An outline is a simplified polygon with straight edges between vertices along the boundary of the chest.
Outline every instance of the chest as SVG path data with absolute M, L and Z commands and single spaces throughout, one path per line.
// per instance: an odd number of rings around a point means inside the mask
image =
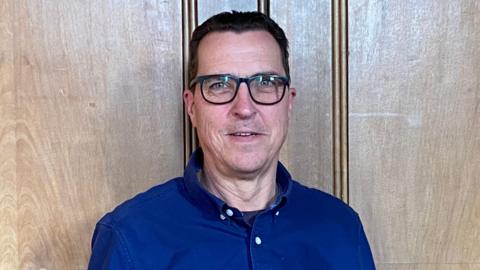
M 310 224 L 306 223 L 301 225 L 283 221 L 267 216 L 259 215 L 252 226 L 244 226 L 232 220 L 219 220 L 218 222 L 196 218 L 178 221 L 174 219 L 155 224 L 150 224 L 151 228 L 144 228 L 148 234 L 139 233 L 134 237 L 127 240 L 133 253 L 132 256 L 138 269 L 251 269 L 259 270 L 276 269 L 349 269 L 344 267 L 347 262 L 342 255 L 355 253 L 354 244 L 342 239 L 346 232 L 342 232 L 340 227 L 329 224 Z

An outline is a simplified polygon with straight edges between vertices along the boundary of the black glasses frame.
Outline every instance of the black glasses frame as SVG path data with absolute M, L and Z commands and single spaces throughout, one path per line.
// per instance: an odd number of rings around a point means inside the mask
M 211 104 L 220 105 L 226 104 L 231 102 L 236 98 L 241 83 L 245 82 L 251 98 L 255 103 L 262 105 L 273 105 L 279 103 L 283 98 L 285 94 L 287 86 L 289 87 L 290 78 L 285 76 L 281 76 L 272 74 L 257 74 L 250 77 L 238 77 L 228 74 L 213 74 L 209 75 L 198 76 L 190 82 L 190 90 L 198 83 L 200 86 L 201 93 L 204 100 Z M 253 96 L 250 87 L 250 83 L 256 79 L 262 76 L 268 76 L 273 77 L 282 81 L 284 85 L 283 87 L 282 94 L 279 100 L 274 102 L 269 103 L 261 102 L 257 101 Z M 207 99 L 204 94 L 203 87 L 203 82 L 208 79 L 221 76 L 227 76 L 232 79 L 234 79 L 236 83 L 236 87 L 235 92 L 231 99 L 227 101 L 223 102 L 213 102 Z

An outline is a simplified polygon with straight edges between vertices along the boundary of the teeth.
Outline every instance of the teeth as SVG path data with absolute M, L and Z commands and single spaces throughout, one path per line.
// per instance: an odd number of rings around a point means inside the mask
M 239 132 L 232 134 L 235 136 L 249 136 L 254 135 L 253 133 L 245 132 Z

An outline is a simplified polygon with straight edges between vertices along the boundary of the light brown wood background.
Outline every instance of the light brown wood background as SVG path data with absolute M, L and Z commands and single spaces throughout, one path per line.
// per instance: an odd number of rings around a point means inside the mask
M 349 15 L 349 105 L 350 203 L 360 212 L 374 251 L 379 269 L 480 269 L 480 41 L 480 2 L 475 0 L 459 1 L 350 1 Z
M 277 0 L 270 3 L 270 15 L 285 31 L 290 42 L 290 64 L 292 84 L 297 90 L 294 107 L 294 111 L 287 140 L 282 150 L 281 159 L 296 178 L 309 185 L 318 187 L 330 193 L 333 193 L 332 170 L 332 158 L 331 154 L 332 148 L 331 79 L 332 75 L 331 62 L 332 55 L 331 50 L 331 2 L 324 0 L 293 1 L 285 0 Z
M 2 0 L 0 4 L 0 269 L 85 269 L 90 252 L 90 239 L 96 221 L 114 206 L 149 187 L 182 173 L 185 147 L 181 94 L 183 77 L 182 28 L 185 1 L 93 1 Z M 402 2 L 396 1 L 349 1 L 348 26 L 349 56 L 349 142 L 349 184 L 350 202 L 363 218 L 379 269 L 480 269 L 480 189 L 480 143 L 479 104 L 480 100 L 479 3 L 472 0 L 453 3 L 449 1 Z M 296 179 L 334 194 L 333 165 L 332 63 L 332 34 L 332 1 L 312 1 L 231 1 L 199 0 L 196 4 L 200 23 L 211 15 L 224 10 L 255 10 L 260 2 L 286 31 L 290 39 L 292 82 L 298 91 L 288 140 L 280 156 Z
M 27 1 L 5 0 L 0 2 L 0 83 L 0 269 L 85 269 L 90 251 L 90 241 L 95 222 L 115 205 L 159 182 L 180 174 L 183 167 L 182 114 L 181 91 L 182 87 L 181 22 L 181 3 L 177 1 L 51 1 L 35 0 Z

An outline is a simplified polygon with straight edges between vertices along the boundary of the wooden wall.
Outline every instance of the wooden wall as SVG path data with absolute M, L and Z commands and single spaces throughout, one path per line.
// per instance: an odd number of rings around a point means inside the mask
M 4 0 L 0 2 L 0 269 L 85 269 L 90 253 L 90 239 L 96 221 L 114 206 L 149 187 L 181 174 L 192 131 L 185 125 L 181 97 L 188 33 L 195 24 L 222 10 L 261 10 L 268 13 L 285 29 L 290 40 L 292 83 L 298 90 L 289 137 L 280 156 L 296 178 L 307 184 L 341 196 L 359 212 L 364 222 L 379 269 L 480 269 L 480 191 L 480 80 L 480 51 L 480 6 L 475 0 L 451 1 L 348 1 L 307 0 L 245 1 L 188 0 L 180 1 L 88 1 Z M 339 175 L 346 185 L 339 185 Z
M 171 31 L 182 27 L 181 4 L 176 1 L 45 1 L 41 0 L 23 1 L 1 1 L 0 12 L 0 86 L 0 269 L 86 269 L 90 248 L 90 241 L 95 222 L 115 205 L 159 182 L 181 173 L 183 168 L 182 115 L 181 91 L 182 77 L 181 31 Z
M 320 188 L 328 192 L 333 193 L 332 170 L 332 118 L 331 79 L 332 75 L 331 62 L 332 55 L 331 50 L 331 27 L 330 23 L 331 3 L 326 0 L 312 0 L 295 2 L 286 0 L 278 0 L 270 2 L 270 15 L 285 31 L 290 42 L 290 64 L 292 84 L 297 90 L 297 95 L 295 99 L 293 116 L 291 120 L 289 134 L 281 154 L 281 159 L 297 179 L 301 179 L 303 183 Z
M 460 1 L 349 1 L 349 106 L 350 202 L 363 218 L 380 269 L 404 270 L 409 269 L 480 269 L 480 34 L 480 3 L 474 0 Z

